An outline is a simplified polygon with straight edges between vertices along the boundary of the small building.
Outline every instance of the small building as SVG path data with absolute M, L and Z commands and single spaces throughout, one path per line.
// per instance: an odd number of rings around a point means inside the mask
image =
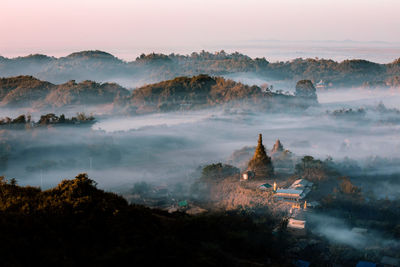
M 266 183 L 264 184 L 263 184 L 257 187 L 260 189 L 263 190 L 272 190 L 273 189 L 272 185 L 271 185 L 267 183 Z
M 293 218 L 290 218 L 288 222 L 287 228 L 288 226 L 288 228 L 299 229 L 305 229 L 306 223 L 306 222 L 307 221 Z
M 178 202 L 178 207 L 183 208 L 187 207 L 188 205 L 187 201 L 185 200 Z
M 313 183 L 305 179 L 299 179 L 294 182 L 293 183 L 289 188 L 303 190 L 307 188 L 311 188 L 313 185 Z
M 290 189 L 278 189 L 273 197 L 279 200 L 292 202 L 296 202 L 300 200 L 302 198 L 301 196 L 303 192 L 302 190 Z
M 245 181 L 253 179 L 255 177 L 255 173 L 253 171 L 247 170 L 246 171 L 242 173 L 241 178 L 242 181 Z
M 275 193 L 274 198 L 279 199 L 277 200 L 292 202 L 297 202 L 305 198 L 309 192 L 310 192 L 313 185 L 313 183 L 304 179 L 297 179 L 289 188 L 285 189 L 280 189 L 276 190 L 276 195 Z
M 316 85 L 315 87 L 318 89 L 325 89 L 327 87 L 324 81 L 322 80 L 320 80 Z

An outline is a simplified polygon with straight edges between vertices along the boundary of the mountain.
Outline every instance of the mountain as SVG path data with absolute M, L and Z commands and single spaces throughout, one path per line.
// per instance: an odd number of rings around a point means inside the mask
M 284 62 L 270 62 L 263 58 L 252 58 L 236 52 L 230 54 L 223 51 L 212 53 L 204 51 L 187 55 L 172 54 L 168 55 L 154 53 L 141 55 L 131 62 L 124 61 L 106 52 L 96 50 L 94 51 L 84 51 L 73 53 L 65 57 L 56 58 L 43 55 L 31 55 L 26 57 L 10 58 L 0 57 L 0 73 L 1 77 L 24 75 L 31 75 L 50 82 L 59 84 L 74 79 L 78 81 L 91 80 L 101 82 L 116 81 L 127 87 L 135 87 L 150 83 L 154 83 L 175 78 L 181 76 L 194 76 L 204 73 L 213 76 L 221 76 L 240 73 L 253 74 L 259 78 L 270 81 L 284 81 L 293 83 L 298 80 L 307 79 L 315 83 L 322 80 L 330 87 L 347 87 L 360 86 L 366 82 L 384 81 L 400 75 L 399 59 L 387 64 L 381 64 L 359 59 L 346 60 L 339 62 L 327 59 L 304 59 L 300 58 Z

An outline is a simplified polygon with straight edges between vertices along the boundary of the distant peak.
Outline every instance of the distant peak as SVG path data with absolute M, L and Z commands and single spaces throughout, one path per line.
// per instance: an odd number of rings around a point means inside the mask
M 76 58 L 80 57 L 93 58 L 110 58 L 114 59 L 115 57 L 111 54 L 103 51 L 97 50 L 89 50 L 85 51 L 75 52 L 67 56 L 67 58 Z
M 50 57 L 46 55 L 42 54 L 31 54 L 22 58 L 28 58 L 43 59 L 51 59 L 54 57 Z

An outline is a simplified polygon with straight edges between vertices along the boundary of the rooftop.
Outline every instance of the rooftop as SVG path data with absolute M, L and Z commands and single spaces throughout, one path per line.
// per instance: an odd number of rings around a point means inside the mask
M 270 184 L 266 183 L 261 185 L 258 187 L 271 188 L 272 186 Z
M 295 181 L 289 188 L 293 188 L 291 189 L 297 188 L 301 188 L 310 187 L 314 184 L 313 183 L 307 180 L 303 179 L 299 179 Z
M 295 194 L 300 196 L 303 192 L 303 190 L 291 189 L 278 189 L 276 192 L 276 194 Z
M 305 227 L 306 221 L 302 220 L 298 220 L 293 218 L 290 218 L 288 222 L 288 225 L 286 225 L 290 228 L 300 229 L 304 229 Z

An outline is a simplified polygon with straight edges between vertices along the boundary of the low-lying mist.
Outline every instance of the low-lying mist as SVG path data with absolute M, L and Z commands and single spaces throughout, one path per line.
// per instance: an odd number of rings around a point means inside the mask
M 397 240 L 389 239 L 385 238 L 383 234 L 377 232 L 369 231 L 366 229 L 361 228 L 356 228 L 352 227 L 349 223 L 344 220 L 339 218 L 326 215 L 312 213 L 307 217 L 308 221 L 312 226 L 309 228 L 316 234 L 328 239 L 330 241 L 337 244 L 348 245 L 356 249 L 364 249 L 370 247 L 391 247 L 393 248 L 400 247 L 400 242 Z
M 7 167 L 1 172 L 9 178 L 17 178 L 20 184 L 48 187 L 55 185 L 63 178 L 70 178 L 81 172 L 88 172 L 90 176 L 98 182 L 100 187 L 116 191 L 130 186 L 139 181 L 150 181 L 156 183 L 172 183 L 176 181 L 194 181 L 193 172 L 201 165 L 217 162 L 227 162 L 233 151 L 256 144 L 258 134 L 262 132 L 265 146 L 270 150 L 276 139 L 280 139 L 284 147 L 299 157 L 307 155 L 322 159 L 329 157 L 342 162 L 349 158 L 355 160 L 362 168 L 371 157 L 378 157 L 384 160 L 374 166 L 376 173 L 386 173 L 389 165 L 393 167 L 389 173 L 400 172 L 393 164 L 399 157 L 400 141 L 398 134 L 400 124 L 396 121 L 389 123 L 381 123 L 379 119 L 372 119 L 367 116 L 362 120 L 351 118 L 339 118 L 326 113 L 339 108 L 358 108 L 381 103 L 395 109 L 400 96 L 400 91 L 374 91 L 349 89 L 317 93 L 320 105 L 300 113 L 277 112 L 267 113 L 249 110 L 216 108 L 203 110 L 154 114 L 127 117 L 94 115 L 97 121 L 91 128 L 78 126 L 46 128 L 30 130 L 2 130 L 2 142 L 11 145 L 3 149 L 7 159 Z M 375 114 L 372 108 L 369 114 Z M 0 111 L 4 114 L 9 111 Z

